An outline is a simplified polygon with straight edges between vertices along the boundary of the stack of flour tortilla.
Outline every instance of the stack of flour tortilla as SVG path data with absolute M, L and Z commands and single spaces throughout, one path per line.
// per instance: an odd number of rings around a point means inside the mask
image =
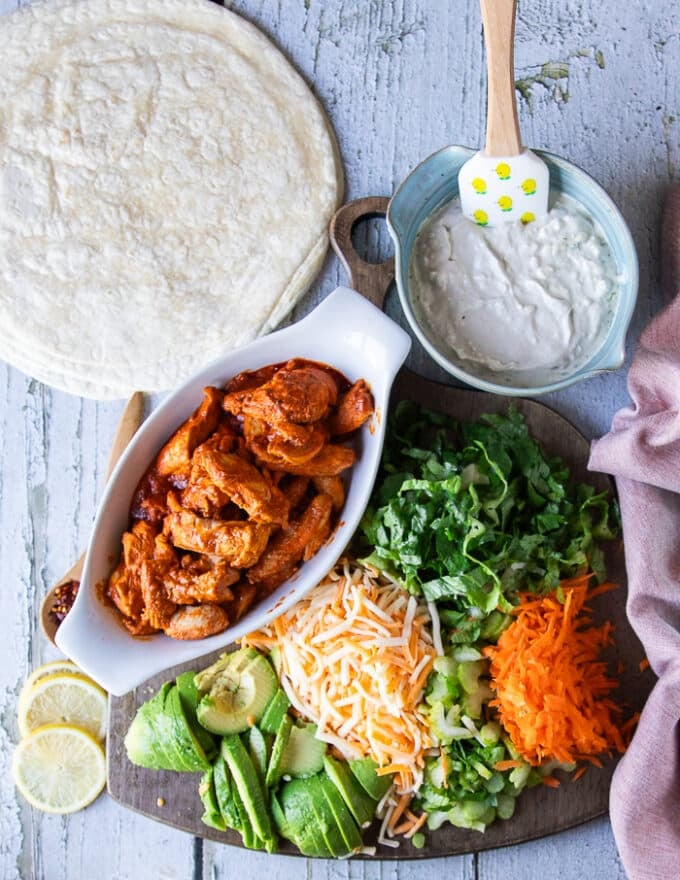
M 324 113 L 305 82 L 267 38 L 245 20 L 207 0 L 60 0 L 25 6 L 0 21 L 0 56 L 3 60 L 3 96 L 0 111 L 0 357 L 35 378 L 72 393 L 97 398 L 122 397 L 137 389 L 156 391 L 171 388 L 213 358 L 275 328 L 304 293 L 319 270 L 327 248 L 327 226 L 341 196 L 342 172 L 334 137 Z

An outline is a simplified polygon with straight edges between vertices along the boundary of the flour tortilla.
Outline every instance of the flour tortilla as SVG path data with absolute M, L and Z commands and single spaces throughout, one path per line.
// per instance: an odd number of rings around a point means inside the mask
M 334 136 L 320 105 L 305 83 L 274 45 L 247 21 L 207 0 L 53 0 L 26 6 L 0 20 L 3 96 L 0 106 L 0 357 L 41 381 L 82 396 L 101 398 L 125 397 L 135 390 L 168 390 L 222 352 L 242 345 L 279 324 L 311 284 L 327 252 L 329 221 L 341 198 L 342 172 Z

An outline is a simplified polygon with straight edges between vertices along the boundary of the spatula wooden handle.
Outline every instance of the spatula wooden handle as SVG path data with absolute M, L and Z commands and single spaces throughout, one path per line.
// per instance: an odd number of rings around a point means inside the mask
M 517 156 L 522 150 L 515 95 L 514 74 L 514 37 L 516 8 L 517 0 L 480 0 L 487 61 L 487 88 L 488 100 L 487 107 L 486 154 L 492 156 Z

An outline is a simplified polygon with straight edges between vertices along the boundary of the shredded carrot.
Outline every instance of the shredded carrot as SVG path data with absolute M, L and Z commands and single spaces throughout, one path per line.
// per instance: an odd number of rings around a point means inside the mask
M 517 760 L 502 760 L 497 762 L 493 765 L 495 770 L 502 772 L 511 769 L 517 768 L 522 766 L 522 762 Z
M 560 786 L 560 781 L 556 777 L 550 776 L 546 776 L 541 779 L 542 784 L 552 788 L 556 788 Z
M 410 828 L 405 834 L 405 837 L 410 839 L 423 827 L 427 819 L 427 813 L 424 812 L 412 824 Z
M 502 634 L 497 644 L 483 649 L 491 661 L 491 682 L 497 696 L 489 704 L 497 708 L 499 719 L 520 756 L 535 767 L 553 759 L 563 763 L 576 763 L 584 760 L 600 765 L 597 755 L 626 750 L 620 723 L 621 709 L 609 696 L 619 683 L 608 676 L 606 664 L 600 658 L 601 650 L 612 643 L 611 624 L 593 626 L 590 608 L 585 605 L 587 599 L 613 588 L 609 583 L 589 589 L 591 574 L 562 581 L 559 589 L 565 600 L 561 603 L 555 594 L 545 597 L 523 594 L 512 623 Z M 560 783 L 547 776 L 543 781 L 548 786 Z
M 571 781 L 574 782 L 576 781 L 584 775 L 588 768 L 587 765 L 583 765 L 575 771 L 571 777 Z
M 399 799 L 391 815 L 387 826 L 390 830 L 394 830 L 399 819 L 406 809 L 411 798 L 411 794 L 404 794 Z
M 641 660 L 639 664 L 639 668 L 640 672 L 642 672 L 649 668 L 650 664 L 648 658 L 647 659 L 646 657 Z
M 393 774 L 397 794 L 412 794 L 423 782 L 426 752 L 433 746 L 427 721 L 420 708 L 425 685 L 436 657 L 427 605 L 375 570 L 343 559 L 306 597 L 266 627 L 243 638 L 242 645 L 278 647 L 281 683 L 294 707 L 317 725 L 317 736 L 334 746 L 345 758 L 371 756 L 378 766 L 377 775 Z
M 391 831 L 392 835 L 395 836 L 403 834 L 408 831 L 412 828 L 413 824 L 412 820 L 408 819 L 397 826 L 392 828 Z
M 621 725 L 621 730 L 625 740 L 629 741 L 641 717 L 641 712 L 636 712 Z

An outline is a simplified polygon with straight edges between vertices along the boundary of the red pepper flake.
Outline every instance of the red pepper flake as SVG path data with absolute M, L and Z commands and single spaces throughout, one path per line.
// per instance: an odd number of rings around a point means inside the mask
M 57 626 L 59 626 L 73 606 L 80 584 L 79 580 L 69 580 L 60 585 L 55 588 L 55 600 L 49 612 L 50 616 L 55 620 Z

